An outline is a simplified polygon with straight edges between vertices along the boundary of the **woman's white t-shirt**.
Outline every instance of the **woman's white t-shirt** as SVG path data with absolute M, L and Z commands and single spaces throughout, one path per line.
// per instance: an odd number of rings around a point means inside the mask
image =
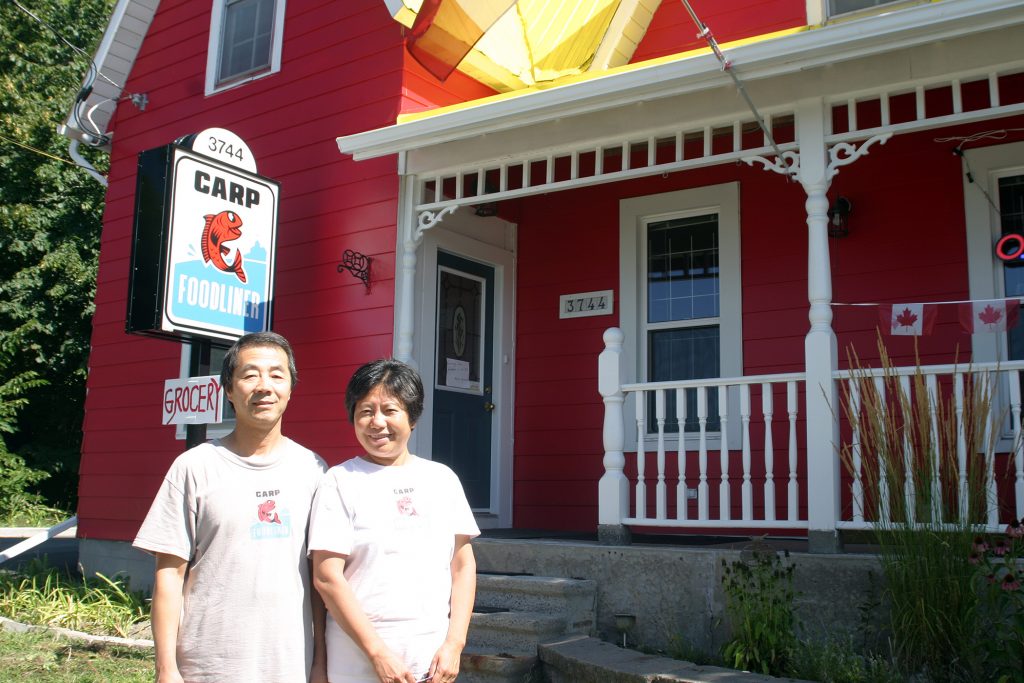
M 411 455 L 403 465 L 380 466 L 358 457 L 330 469 L 321 482 L 313 504 L 308 543 L 308 551 L 321 550 L 347 555 L 344 574 L 362 609 L 388 647 L 404 660 L 418 679 L 427 673 L 431 660 L 447 634 L 452 579 L 450 567 L 456 535 L 476 536 L 480 533 L 457 476 L 447 466 Z M 329 615 L 326 632 L 329 679 L 333 682 L 378 681 L 369 659 Z

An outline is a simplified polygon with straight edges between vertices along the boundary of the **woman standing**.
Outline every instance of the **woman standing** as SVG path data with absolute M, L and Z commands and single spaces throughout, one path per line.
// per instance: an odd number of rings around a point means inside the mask
M 417 371 L 400 361 L 384 359 L 365 364 L 355 372 L 346 389 L 346 410 L 364 454 L 331 469 L 320 484 L 313 506 L 308 543 L 313 560 L 314 582 L 328 609 L 327 641 L 328 679 L 333 683 L 415 683 L 419 681 L 449 683 L 457 677 L 475 594 L 475 561 L 469 540 L 480 533 L 457 476 L 446 466 L 416 456 L 407 450 L 411 432 L 422 412 L 424 393 Z

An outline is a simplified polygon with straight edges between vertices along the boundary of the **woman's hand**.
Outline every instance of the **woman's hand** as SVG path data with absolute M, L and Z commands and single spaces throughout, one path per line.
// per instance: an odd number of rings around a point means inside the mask
M 451 683 L 456 680 L 459 670 L 462 647 L 446 640 L 434 656 L 429 671 L 429 683 Z
M 370 656 L 370 660 L 381 683 L 417 683 L 416 678 L 401 659 L 396 656 L 390 649 L 384 647 L 379 651 Z

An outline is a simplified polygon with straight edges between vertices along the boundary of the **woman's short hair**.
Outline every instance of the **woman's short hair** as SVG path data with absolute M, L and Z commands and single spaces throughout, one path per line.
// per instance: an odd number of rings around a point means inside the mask
M 243 335 L 229 348 L 224 358 L 220 375 L 221 385 L 225 390 L 232 386 L 233 378 L 238 362 L 238 356 L 243 349 L 255 347 L 274 347 L 279 348 L 286 354 L 292 389 L 297 384 L 298 376 L 293 352 L 289 343 L 282 335 L 272 332 L 258 332 Z
M 416 425 L 423 411 L 424 393 L 421 378 L 416 370 L 404 362 L 391 358 L 372 361 L 365 364 L 355 371 L 346 388 L 345 405 L 349 421 L 354 424 L 354 415 L 358 402 L 375 389 L 379 387 L 388 395 L 398 400 L 408 414 L 411 425 Z

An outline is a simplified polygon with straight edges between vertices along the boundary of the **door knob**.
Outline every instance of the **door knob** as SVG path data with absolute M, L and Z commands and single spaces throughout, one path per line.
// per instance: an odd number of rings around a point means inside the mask
M 483 404 L 484 411 L 490 412 L 493 411 L 496 406 L 492 403 L 488 401 Z

